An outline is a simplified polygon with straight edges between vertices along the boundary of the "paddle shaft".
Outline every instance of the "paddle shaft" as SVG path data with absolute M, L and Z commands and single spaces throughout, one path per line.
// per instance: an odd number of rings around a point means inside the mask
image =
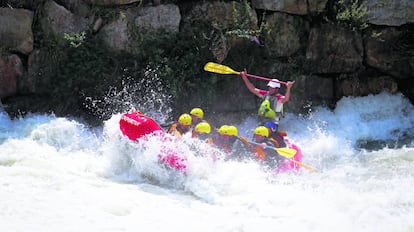
M 264 144 L 266 145 L 265 147 L 266 149 L 270 149 L 274 150 L 280 155 L 284 157 L 289 159 L 293 157 L 293 156 L 297 154 L 295 153 L 298 152 L 294 149 L 288 148 L 287 147 L 281 148 L 277 148 Z M 251 144 L 259 146 L 263 146 L 262 145 L 261 143 L 257 143 L 252 141 L 247 141 Z
M 274 80 L 272 80 L 272 79 L 259 76 L 246 73 L 246 76 L 249 77 L 261 80 L 272 81 Z M 280 81 L 274 81 L 275 82 L 276 82 L 286 85 L 286 82 Z
M 291 161 L 300 166 L 313 172 L 317 172 L 317 169 L 314 168 L 301 162 L 291 159 L 288 159 Z
M 259 143 L 251 141 L 248 141 L 249 143 L 257 146 L 261 146 L 265 145 L 266 150 L 267 149 L 271 149 L 277 151 L 277 148 L 267 145 L 264 143 Z

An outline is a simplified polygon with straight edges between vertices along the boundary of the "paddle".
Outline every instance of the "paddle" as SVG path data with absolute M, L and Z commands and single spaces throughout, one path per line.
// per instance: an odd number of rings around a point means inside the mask
M 278 154 L 282 156 L 290 159 L 291 158 L 298 152 L 294 149 L 289 148 L 285 147 L 281 148 L 277 148 L 270 146 L 266 145 L 264 148 L 268 149 L 272 149 L 275 150 Z M 258 143 L 251 141 L 247 141 L 251 144 L 260 146 L 264 145 L 262 143 Z
M 236 71 L 229 67 L 224 65 L 212 62 L 208 62 L 204 67 L 204 70 L 210 72 L 221 74 L 231 74 L 240 75 L 240 72 Z M 246 73 L 246 76 L 257 79 L 269 81 L 273 81 L 272 79 L 254 75 Z M 287 85 L 286 84 L 286 82 L 278 81 L 276 82 L 283 84 Z
M 271 149 L 275 150 L 278 154 L 288 159 L 298 165 L 304 168 L 314 172 L 317 172 L 317 169 L 314 168 L 301 162 L 291 159 L 296 153 L 297 152 L 295 149 L 285 148 L 277 148 L 270 146 L 266 145 L 265 148 L 267 149 Z M 249 143 L 254 145 L 263 146 L 261 145 L 263 144 L 250 141 L 249 142 Z M 291 151 L 292 150 L 294 151 Z

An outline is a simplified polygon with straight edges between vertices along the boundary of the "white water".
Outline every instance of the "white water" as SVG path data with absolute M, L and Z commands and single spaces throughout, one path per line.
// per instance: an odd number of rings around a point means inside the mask
M 333 112 L 323 108 L 316 109 L 306 118 L 289 114 L 284 120 L 283 129 L 287 131 L 290 139 L 302 148 L 304 156 L 303 162 L 318 169 L 318 174 L 304 170 L 298 174 L 271 175 L 254 162 L 212 161 L 208 154 L 213 151 L 205 145 L 186 138 L 184 143 L 166 144 L 188 155 L 190 163 L 187 176 L 170 172 L 158 164 L 156 156 L 164 143 L 153 137 L 144 145 L 133 143 L 122 136 L 118 128 L 119 115 L 115 115 L 105 123 L 105 127 L 91 129 L 76 121 L 51 115 L 33 116 L 12 120 L 4 113 L 0 111 L 0 231 L 14 232 L 39 231 L 45 232 L 102 231 L 270 231 L 360 232 L 414 232 L 414 141 L 400 148 L 384 148 L 377 151 L 367 151 L 357 147 L 357 140 L 389 140 L 398 141 L 402 134 L 411 134 L 414 123 L 414 107 L 400 95 L 383 94 L 359 98 L 343 98 Z M 251 119 L 247 119 L 238 129 L 245 135 L 249 135 L 255 122 Z M 198 148 L 197 153 L 188 149 L 189 143 Z

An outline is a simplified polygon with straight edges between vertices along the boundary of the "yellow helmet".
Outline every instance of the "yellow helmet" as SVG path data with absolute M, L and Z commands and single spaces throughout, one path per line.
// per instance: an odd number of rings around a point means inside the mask
M 195 116 L 201 119 L 203 119 L 204 113 L 202 109 L 200 108 L 193 108 L 190 112 L 190 114 Z
M 238 136 L 238 131 L 237 127 L 230 125 L 232 126 L 228 126 L 228 135 L 234 136 Z
M 218 133 L 221 135 L 228 135 L 228 127 L 230 126 L 226 125 L 222 125 L 218 130 Z
M 268 128 L 267 128 L 263 126 L 261 126 L 257 127 L 254 131 L 255 136 L 256 135 L 260 135 L 266 137 L 270 136 L 269 135 L 269 131 Z
M 199 133 L 203 133 L 208 134 L 211 132 L 211 128 L 209 123 L 205 122 L 202 122 L 198 123 L 195 127 L 195 131 Z
M 187 126 L 191 125 L 192 121 L 192 119 L 190 115 L 188 114 L 183 114 L 179 117 L 178 122 L 182 125 Z

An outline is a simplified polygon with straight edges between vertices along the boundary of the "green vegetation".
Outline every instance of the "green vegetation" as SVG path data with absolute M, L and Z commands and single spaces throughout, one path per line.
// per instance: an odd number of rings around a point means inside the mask
M 179 34 L 168 33 L 160 31 L 161 32 L 154 32 L 136 33 L 134 37 L 135 43 L 140 43 L 132 47 L 138 48 L 139 52 L 136 58 L 138 63 L 145 64 L 157 71 L 157 75 L 167 85 L 174 102 L 184 102 L 184 105 L 180 104 L 174 107 L 179 109 L 186 107 L 185 104 L 190 104 L 193 102 L 208 102 L 211 98 L 213 89 L 209 87 L 210 82 L 202 68 L 208 54 L 208 50 L 202 47 L 207 47 L 204 40 L 199 40 Z
M 56 77 L 52 79 L 53 95 L 56 96 L 53 100 L 60 104 L 64 101 L 68 107 L 76 106 L 80 107 L 83 101 L 82 96 L 99 96 L 107 89 L 107 85 L 114 82 L 114 77 L 110 74 L 114 72 L 113 67 L 117 67 L 115 57 L 112 57 L 110 53 L 105 50 L 100 41 L 95 38 L 90 36 L 85 33 L 84 36 L 77 37 L 77 36 L 69 38 L 78 38 L 79 40 L 68 39 L 66 46 L 50 47 L 50 53 L 54 55 L 57 68 Z
M 217 28 L 213 23 L 201 20 L 190 25 L 198 30 L 187 33 L 171 33 L 160 31 L 141 30 L 132 23 L 128 24 L 129 40 L 128 53 L 116 53 L 108 50 L 99 37 L 88 31 L 75 34 L 64 34 L 63 44 L 60 38 L 37 36 L 38 47 L 46 48 L 50 55 L 54 73 L 50 85 L 51 103 L 66 108 L 68 113 L 80 109 L 103 119 L 113 114 L 131 109 L 131 104 L 148 100 L 148 96 L 159 99 L 146 90 L 158 90 L 171 97 L 166 100 L 177 104 L 172 106 L 177 112 L 181 112 L 195 105 L 203 105 L 205 109 L 213 104 L 223 87 L 231 85 L 234 79 L 217 76 L 204 72 L 202 68 L 206 62 L 214 60 L 211 53 L 215 38 L 231 31 L 241 36 L 250 34 L 249 30 L 256 20 L 252 14 L 248 1 L 244 0 L 239 11 L 234 8 L 234 24 L 229 28 Z M 96 14 L 108 19 L 121 17 L 118 12 L 95 7 Z M 241 59 L 233 54 L 233 58 Z M 227 61 L 231 64 L 232 58 Z M 253 34 L 258 32 L 253 30 Z
M 89 14 L 93 15 L 96 17 L 101 17 L 104 21 L 105 22 L 110 22 L 117 19 L 119 17 L 120 11 L 116 9 L 112 8 L 102 7 L 104 6 L 93 5 L 89 11 Z
M 334 5 L 334 9 L 336 12 L 336 20 L 340 23 L 349 27 L 355 30 L 356 29 L 364 29 L 369 26 L 368 25 L 366 20 L 367 10 L 366 4 L 363 1 L 362 3 L 358 0 L 351 0 L 347 1 L 343 0 L 338 0 Z
M 88 32 L 83 32 L 76 34 L 64 36 L 64 44 L 51 41 L 44 43 L 52 57 L 56 72 L 51 84 L 51 94 L 55 95 L 51 100 L 52 104 L 67 108 L 69 112 L 74 109 L 83 109 L 96 116 L 104 119 L 113 114 L 131 109 L 131 105 L 126 105 L 126 101 L 136 103 L 141 102 L 152 94 L 146 90 L 159 90 L 170 96 L 172 102 L 185 102 L 172 107 L 181 110 L 191 104 L 209 104 L 212 100 L 216 90 L 209 85 L 215 78 L 207 78 L 207 74 L 201 69 L 210 54 L 205 43 L 208 40 L 199 40 L 181 34 L 141 31 L 136 28 L 130 33 L 131 53 L 116 53 L 109 51 L 99 38 Z
M 234 28 L 231 28 L 227 29 L 226 34 L 229 35 L 235 35 L 239 37 L 250 38 L 252 37 L 250 36 L 256 36 L 260 34 L 260 30 L 254 30 L 252 29 L 252 25 L 256 25 L 257 24 L 257 20 L 255 15 L 253 14 L 254 12 L 251 7 L 248 1 L 247 0 L 243 0 L 240 7 L 235 3 L 237 2 L 233 2 L 233 16 Z
M 256 24 L 255 15 L 252 14 L 254 11 L 247 0 L 243 0 L 241 3 L 241 7 L 239 8 L 237 7 L 235 2 L 233 2 L 233 18 L 234 24 L 236 29 L 243 30 L 247 30 L 251 29 L 251 25 Z
M 64 39 L 68 41 L 71 47 L 76 48 L 80 46 L 82 44 L 86 37 L 86 32 L 82 32 L 78 33 L 75 34 L 71 35 L 64 33 Z

